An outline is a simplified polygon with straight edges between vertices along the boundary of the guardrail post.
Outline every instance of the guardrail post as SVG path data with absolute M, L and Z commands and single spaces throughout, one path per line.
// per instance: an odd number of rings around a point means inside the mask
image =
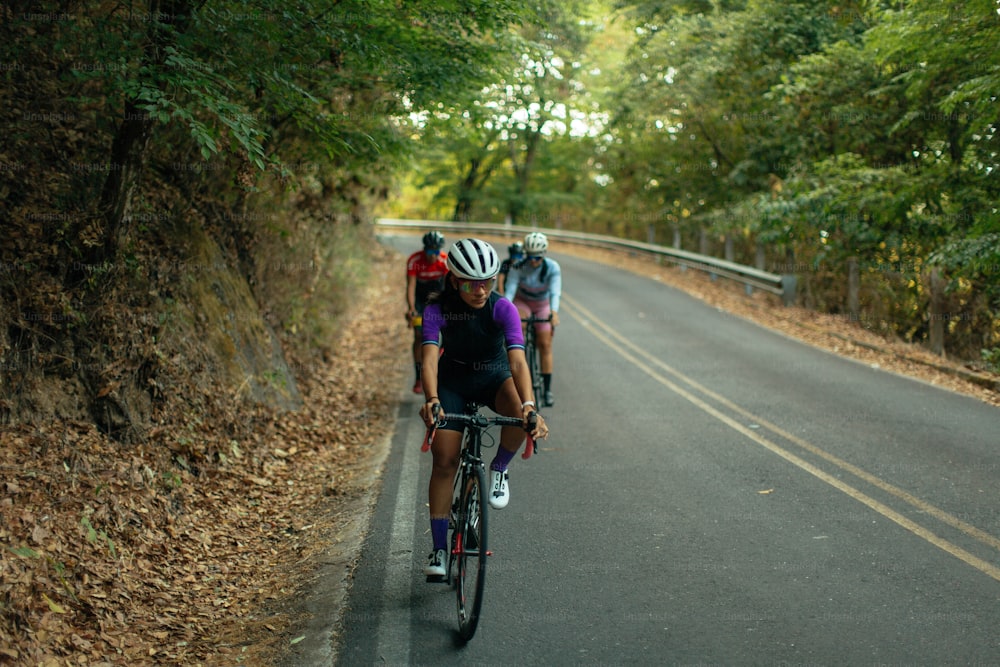
M 781 276 L 782 296 L 783 304 L 786 306 L 790 306 L 794 305 L 796 298 L 797 278 L 795 274 L 784 274 Z

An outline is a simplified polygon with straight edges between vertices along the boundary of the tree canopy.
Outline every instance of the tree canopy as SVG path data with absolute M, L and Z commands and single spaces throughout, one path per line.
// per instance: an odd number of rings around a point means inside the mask
M 946 319 L 950 350 L 969 358 L 1000 356 L 1000 243 L 997 167 L 1000 11 L 991 1 L 835 2 L 826 1 L 638 2 L 617 1 L 551 9 L 564 19 L 547 21 L 543 41 L 570 47 L 571 55 L 550 46 L 547 77 L 538 78 L 537 31 L 522 27 L 522 66 L 507 74 L 506 84 L 472 93 L 478 112 L 439 116 L 417 164 L 428 164 L 413 184 L 433 196 L 421 198 L 411 189 L 392 210 L 399 216 L 454 210 L 456 219 L 536 223 L 681 243 L 701 252 L 730 252 L 733 259 L 783 273 L 799 273 L 805 305 L 846 315 L 909 340 L 928 342 L 935 319 Z M 553 123 L 553 108 L 571 109 L 580 120 L 571 132 Z M 931 273 L 947 281 L 943 294 L 932 294 Z M 942 313 L 927 310 L 934 299 Z

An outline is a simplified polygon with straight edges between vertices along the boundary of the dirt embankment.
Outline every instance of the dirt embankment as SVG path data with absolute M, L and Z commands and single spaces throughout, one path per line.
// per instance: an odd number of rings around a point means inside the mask
M 367 290 L 357 295 L 355 309 L 342 321 L 336 345 L 327 354 L 288 359 L 288 366 L 298 371 L 299 410 L 243 409 L 240 428 L 212 422 L 210 414 L 180 414 L 127 447 L 100 433 L 91 421 L 58 420 L 7 428 L 0 434 L 0 464 L 4 494 L 0 503 L 0 663 L 20 665 L 272 665 L 294 638 L 289 635 L 301 611 L 295 606 L 319 563 L 335 550 L 344 556 L 344 576 L 357 543 L 343 544 L 344 532 L 374 486 L 375 449 L 392 426 L 399 387 L 411 367 L 406 357 L 410 341 L 400 311 L 399 259 L 388 255 L 373 269 Z M 214 391 L 233 390 L 222 376 Z

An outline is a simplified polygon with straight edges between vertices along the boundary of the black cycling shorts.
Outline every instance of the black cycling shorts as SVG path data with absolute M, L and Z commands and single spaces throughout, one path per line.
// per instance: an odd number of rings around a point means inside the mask
M 448 359 L 446 355 L 439 361 L 438 376 L 438 397 L 447 418 L 447 414 L 464 414 L 468 403 L 473 402 L 486 406 L 495 411 L 495 402 L 497 393 L 506 380 L 512 376 L 507 357 L 485 362 L 476 362 L 464 364 Z M 460 431 L 464 429 L 464 425 L 446 422 L 440 429 Z

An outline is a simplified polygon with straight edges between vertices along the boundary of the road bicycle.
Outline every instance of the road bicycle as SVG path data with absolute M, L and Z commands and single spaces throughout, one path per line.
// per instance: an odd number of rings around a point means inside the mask
M 464 641 L 471 639 L 476 630 L 482 609 L 487 558 L 493 554 L 488 549 L 487 516 L 489 485 L 482 455 L 484 437 L 491 426 L 524 426 L 523 419 L 503 416 L 487 416 L 479 411 L 479 404 L 469 403 L 463 415 L 450 414 L 427 430 L 422 448 L 425 452 L 429 450 L 437 427 L 447 422 L 464 424 L 459 466 L 455 478 L 450 525 L 450 547 L 444 583 L 454 586 L 456 592 L 459 636 Z M 523 458 L 529 458 L 535 451 L 535 443 L 529 434 Z M 529 414 L 528 429 L 533 430 L 536 423 L 536 413 Z M 492 442 L 486 446 L 496 445 L 497 439 L 490 435 Z
M 544 382 L 542 378 L 540 353 L 537 346 L 535 324 L 553 321 L 550 313 L 549 318 L 538 318 L 532 313 L 528 318 L 520 320 L 524 323 L 525 354 L 531 377 L 531 382 L 533 390 L 533 395 L 539 406 L 545 406 Z

